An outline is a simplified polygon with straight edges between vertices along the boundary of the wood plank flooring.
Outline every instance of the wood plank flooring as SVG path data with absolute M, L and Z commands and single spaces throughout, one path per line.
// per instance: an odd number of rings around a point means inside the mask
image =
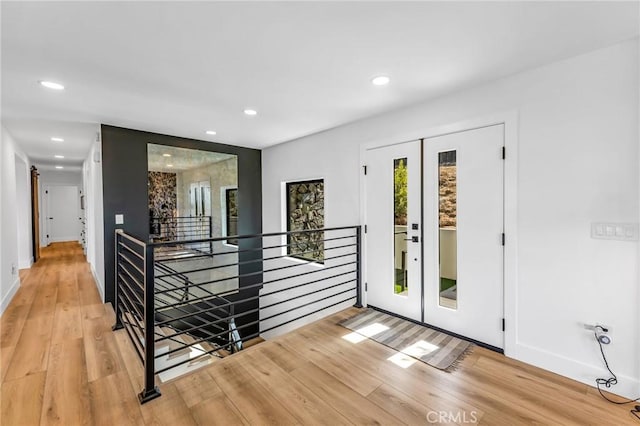
M 491 425 L 545 424 L 640 425 L 628 412 L 629 406 L 615 406 L 604 401 L 588 386 L 476 347 L 454 373 L 446 373 L 417 361 L 405 369 L 388 360 L 396 352 L 369 339 L 355 344 L 342 338 L 350 331 L 337 325 L 338 321 L 354 314 L 356 310 L 350 309 L 277 338 L 248 348 L 196 372 L 160 386 L 162 397 L 140 407 L 136 396 L 142 386 L 142 367 L 124 331 L 112 332 L 113 312 L 110 306 L 101 304 L 91 273 L 78 243 L 58 243 L 42 250 L 42 258 L 29 270 L 21 271 L 22 286 L 0 320 L 0 355 L 1 405 L 0 422 L 3 426 L 45 424 L 78 425 L 244 425 L 289 424 L 322 425 L 372 424 L 395 425 L 454 424 L 475 423 Z

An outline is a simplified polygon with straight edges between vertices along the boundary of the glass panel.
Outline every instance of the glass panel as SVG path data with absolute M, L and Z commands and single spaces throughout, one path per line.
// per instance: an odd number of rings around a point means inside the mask
M 457 309 L 457 182 L 456 150 L 438 153 L 439 197 L 439 301 L 440 306 Z
M 324 229 L 324 180 L 318 180 L 287 183 L 287 231 L 299 231 L 311 229 Z M 288 255 L 299 258 L 319 263 L 324 263 L 324 231 L 293 234 L 288 236 Z
M 407 229 L 407 194 L 408 190 L 407 175 L 407 158 L 394 159 L 394 272 L 394 293 L 400 295 L 407 295 L 408 290 L 407 257 L 407 240 L 408 236 Z

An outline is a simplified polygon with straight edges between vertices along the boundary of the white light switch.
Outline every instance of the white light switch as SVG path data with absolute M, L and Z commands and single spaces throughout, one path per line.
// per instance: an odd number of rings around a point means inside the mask
M 122 214 L 116 214 L 115 217 L 115 223 L 116 225 L 120 225 L 124 224 L 124 215 Z
M 639 235 L 639 227 L 637 223 L 633 224 L 627 223 L 591 223 L 591 237 L 595 239 L 601 239 L 625 241 L 638 241 Z

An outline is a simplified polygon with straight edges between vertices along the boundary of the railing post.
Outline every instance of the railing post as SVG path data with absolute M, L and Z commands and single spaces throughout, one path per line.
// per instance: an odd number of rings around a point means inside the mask
M 144 388 L 138 396 L 141 403 L 145 403 L 162 395 L 155 383 L 155 337 L 154 333 L 155 329 L 154 280 L 154 246 L 145 243 L 144 268 L 144 366 Z
M 353 306 L 357 308 L 362 308 L 362 274 L 361 267 L 362 259 L 361 226 L 356 226 L 356 255 L 357 259 L 356 268 L 356 302 Z
M 120 229 L 116 229 L 114 239 L 115 263 L 115 267 L 114 282 L 115 286 L 114 291 L 114 303 L 113 307 L 115 315 L 115 323 L 112 327 L 112 330 L 115 331 L 123 328 L 118 306 L 119 284 L 119 249 L 120 235 L 123 231 Z

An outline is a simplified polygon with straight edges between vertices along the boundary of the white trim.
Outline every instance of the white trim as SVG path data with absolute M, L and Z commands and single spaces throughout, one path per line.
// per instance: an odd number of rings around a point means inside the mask
M 19 267 L 19 269 L 30 269 L 33 264 L 33 257 L 28 258 L 30 259 L 19 259 L 18 263 Z M 32 243 L 30 242 L 29 242 L 30 244 Z
M 513 109 L 443 125 L 408 131 L 391 138 L 386 137 L 365 142 L 360 145 L 360 165 L 365 166 L 366 150 L 422 139 L 426 139 L 479 128 L 504 124 L 504 144 L 506 151 L 506 158 L 504 168 L 504 231 L 506 235 L 506 240 L 504 254 L 504 312 L 506 324 L 504 339 L 504 352 L 507 357 L 518 359 L 518 339 L 517 320 L 518 316 L 517 295 L 518 282 L 517 221 L 518 177 L 518 110 Z M 366 209 L 366 190 L 364 173 L 360 172 L 360 221 L 363 226 L 367 224 Z M 361 269 L 363 273 L 362 283 L 367 282 L 367 266 L 366 239 L 367 235 L 363 232 L 362 253 L 362 262 Z M 362 302 L 365 307 L 367 303 L 366 293 L 362 287 Z
M 522 343 L 518 343 L 517 348 L 517 359 L 528 364 L 553 372 L 562 376 L 567 377 L 593 387 L 596 379 L 604 375 L 608 374 L 603 366 L 598 368 L 571 358 L 560 356 L 540 348 L 533 347 Z M 618 384 L 612 388 L 605 390 L 625 398 L 637 398 L 638 394 L 637 390 L 640 386 L 640 380 L 627 375 L 617 374 Z
M 8 292 L 5 296 L 0 303 L 0 315 L 2 315 L 10 303 L 17 292 L 20 286 L 20 280 L 19 275 L 15 280 Z
M 90 264 L 90 268 L 92 275 L 100 296 L 102 302 L 105 303 L 104 287 L 102 283 L 98 277 L 97 273 L 93 265 L 94 264 Z

